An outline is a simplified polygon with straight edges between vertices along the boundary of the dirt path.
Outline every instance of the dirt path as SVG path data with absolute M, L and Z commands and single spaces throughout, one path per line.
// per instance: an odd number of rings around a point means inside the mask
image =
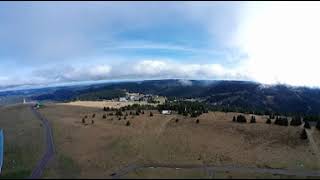
M 300 170 L 302 171 L 294 170 L 281 169 L 261 168 L 246 167 L 228 166 L 215 166 L 193 165 L 187 165 L 165 164 L 159 164 L 153 163 L 155 164 L 134 165 L 130 165 L 119 170 L 119 171 L 112 174 L 110 175 L 115 179 L 120 178 L 129 173 L 136 170 L 146 168 L 167 168 L 178 169 L 176 168 L 183 169 L 202 169 L 206 170 L 207 174 L 212 177 L 213 176 L 215 171 L 228 171 L 233 172 L 252 173 L 265 173 L 281 175 L 290 175 L 307 177 L 309 176 L 316 177 L 320 177 L 320 172 L 318 171 L 312 171 Z
M 318 163 L 319 168 L 320 166 L 320 152 L 318 147 L 317 144 L 316 144 L 312 134 L 311 129 L 306 129 L 306 134 L 307 132 L 308 139 L 313 150 L 316 155 Z
M 32 179 L 38 179 L 40 178 L 50 159 L 53 158 L 54 154 L 54 149 L 53 136 L 52 129 L 47 119 L 46 119 L 36 110 L 31 106 L 30 107 L 31 110 L 37 118 L 41 121 L 44 126 L 45 130 L 46 138 L 46 150 L 42 157 L 38 162 L 36 166 L 33 170 L 29 178 Z
M 166 116 L 165 119 L 163 119 L 160 125 L 156 130 L 155 133 L 156 131 L 156 136 L 159 137 L 165 129 L 167 124 L 168 122 L 169 124 L 169 121 L 173 118 L 170 116 Z

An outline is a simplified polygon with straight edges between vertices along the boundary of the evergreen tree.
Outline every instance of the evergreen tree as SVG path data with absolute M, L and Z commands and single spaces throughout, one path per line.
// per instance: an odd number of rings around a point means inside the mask
M 295 117 L 293 117 L 290 123 L 291 126 L 300 126 L 302 124 L 301 117 L 297 116 Z
M 237 122 L 242 123 L 246 123 L 247 121 L 245 117 L 246 116 L 240 115 L 238 115 L 237 118 Z
M 316 126 L 317 129 L 320 130 L 320 120 L 318 120 Z
M 236 122 L 236 118 L 237 117 L 233 116 L 233 122 Z
M 300 138 L 303 139 L 307 139 L 308 138 L 307 135 L 306 130 L 304 128 L 301 134 L 300 133 Z
M 271 119 L 269 117 L 266 122 L 267 124 L 271 124 Z
M 304 128 L 310 129 L 311 128 L 309 122 L 307 121 L 305 121 Z
M 251 116 L 250 124 L 251 123 L 256 123 L 256 121 L 255 116 Z

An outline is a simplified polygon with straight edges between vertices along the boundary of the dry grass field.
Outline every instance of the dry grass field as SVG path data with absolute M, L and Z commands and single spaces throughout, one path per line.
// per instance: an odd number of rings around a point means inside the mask
M 250 167 L 314 170 L 318 169 L 316 158 L 309 145 L 308 140 L 300 140 L 301 127 L 287 127 L 265 124 L 266 117 L 256 116 L 257 124 L 242 124 L 232 122 L 232 117 L 238 113 L 209 112 L 198 117 L 200 123 L 196 124 L 196 118 L 186 118 L 180 115 L 163 115 L 154 110 L 151 118 L 148 111 L 138 116 L 134 115 L 129 115 L 126 120 L 107 115 L 106 119 L 102 118 L 103 113 L 102 108 L 83 107 L 85 106 L 49 105 L 39 111 L 52 123 L 54 134 L 54 139 L 57 151 L 56 159 L 49 170 L 45 172 L 45 177 L 50 178 L 68 177 L 77 178 L 109 178 L 110 174 L 128 165 L 138 163 L 191 164 L 222 165 L 232 165 Z M 172 177 L 204 177 L 203 172 L 187 170 L 177 172 L 167 169 L 162 172 Z M 154 170 L 140 170 L 128 174 L 127 177 L 147 177 L 154 178 L 159 177 L 162 171 Z M 236 173 L 223 173 L 223 177 L 227 178 L 234 177 L 244 177 Z M 85 125 L 80 122 L 85 115 L 89 115 Z M 314 133 L 315 139 L 319 138 L 319 134 Z M 125 125 L 129 119 L 130 126 Z M 90 120 L 94 118 L 94 125 Z M 271 177 L 271 175 L 266 175 L 262 177 Z M 178 124 L 174 121 L 179 118 Z M 92 118 L 93 113 L 97 115 Z M 250 115 L 246 115 L 249 120 Z
M 90 107 L 101 108 L 105 107 L 114 108 L 120 108 L 126 106 L 135 104 L 146 105 L 152 105 L 156 106 L 158 104 L 143 102 L 145 101 L 138 102 L 134 101 L 136 102 L 131 101 L 129 102 L 123 102 L 107 100 L 103 100 L 105 101 L 74 101 L 66 103 L 59 103 L 56 105 L 64 105 L 79 106 Z
M 0 108 L 0 128 L 2 128 L 4 132 L 4 164 L 2 168 L 2 173 L 0 178 L 25 178 L 30 175 L 32 170 L 41 156 L 44 150 L 44 134 L 41 122 L 34 116 L 30 110 L 30 107 L 25 105 L 16 105 L 14 106 L 4 107 Z

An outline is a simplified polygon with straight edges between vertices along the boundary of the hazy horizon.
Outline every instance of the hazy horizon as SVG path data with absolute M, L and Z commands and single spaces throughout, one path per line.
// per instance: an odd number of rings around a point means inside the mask
M 318 20 L 320 16 L 320 2 L 314 2 L 0 2 L 0 89 L 45 86 L 51 85 L 100 81 L 113 81 L 155 79 L 231 80 L 253 81 L 265 84 L 286 84 L 295 86 L 320 87 L 318 64 L 320 47 L 316 44 L 320 41 L 320 24 Z

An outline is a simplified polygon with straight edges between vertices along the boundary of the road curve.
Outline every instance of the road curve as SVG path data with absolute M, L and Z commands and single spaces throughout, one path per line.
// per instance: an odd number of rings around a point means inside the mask
M 30 108 L 33 113 L 42 123 L 45 129 L 46 141 L 46 150 L 42 157 L 38 162 L 36 166 L 33 170 L 29 178 L 30 179 L 39 179 L 42 175 L 42 174 L 48 163 L 50 159 L 52 159 L 55 153 L 53 140 L 53 136 L 52 129 L 47 119 L 42 116 L 37 110 L 32 107 L 34 106 L 30 106 Z
M 216 166 L 194 165 L 188 165 L 166 164 L 162 164 L 154 163 L 152 164 L 130 165 L 116 172 L 111 175 L 113 179 L 117 179 L 135 170 L 146 168 L 162 168 L 183 169 L 201 169 L 206 170 L 209 176 L 213 176 L 214 172 L 217 171 L 228 171 L 233 172 L 252 173 L 265 173 L 281 175 L 290 175 L 308 177 L 312 176 L 313 177 L 320 177 L 320 171 L 297 170 L 280 169 L 262 168 L 247 167 L 229 166 Z

